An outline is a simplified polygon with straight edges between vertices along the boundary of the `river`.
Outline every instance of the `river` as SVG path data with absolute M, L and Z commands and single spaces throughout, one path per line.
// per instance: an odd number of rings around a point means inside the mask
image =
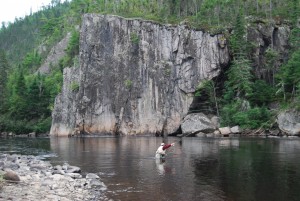
M 61 164 L 65 162 L 80 167 L 84 173 L 89 172 L 98 174 L 107 186 L 105 195 L 115 201 L 137 201 L 142 200 L 157 201 L 194 201 L 198 200 L 213 201 L 225 200 L 232 201 L 248 201 L 256 200 L 267 201 L 300 200 L 300 139 L 278 138 L 185 138 L 181 141 L 177 138 L 166 138 L 166 142 L 176 142 L 175 146 L 167 150 L 166 160 L 162 162 L 154 158 L 155 151 L 162 141 L 160 137 L 89 137 L 85 138 L 0 138 L 0 152 L 39 155 L 54 164 Z

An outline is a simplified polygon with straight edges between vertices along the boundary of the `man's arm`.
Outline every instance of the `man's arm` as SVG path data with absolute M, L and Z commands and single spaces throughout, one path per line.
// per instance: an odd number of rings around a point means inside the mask
M 162 149 L 165 150 L 169 148 L 170 147 L 175 145 L 175 143 L 171 143 L 173 144 L 168 144 L 164 145 Z

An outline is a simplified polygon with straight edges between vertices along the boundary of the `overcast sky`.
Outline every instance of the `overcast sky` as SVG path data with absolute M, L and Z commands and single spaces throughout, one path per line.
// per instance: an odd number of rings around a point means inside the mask
M 42 6 L 46 6 L 50 4 L 52 0 L 0 0 L 0 23 L 4 22 L 6 23 L 10 22 L 14 22 L 15 18 L 24 18 L 25 16 L 30 14 L 30 12 L 31 8 L 33 13 L 34 12 L 39 11 Z

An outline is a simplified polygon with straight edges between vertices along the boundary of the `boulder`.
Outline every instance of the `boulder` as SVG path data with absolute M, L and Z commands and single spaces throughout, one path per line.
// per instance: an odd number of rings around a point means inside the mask
M 206 133 L 213 132 L 216 128 L 216 127 L 211 120 L 205 114 L 201 113 L 192 113 L 194 114 L 190 114 L 185 117 L 181 125 L 182 132 L 185 133 L 189 133 L 202 132 Z
M 215 130 L 214 133 L 214 135 L 220 135 L 221 134 L 219 130 Z
M 36 132 L 32 132 L 28 134 L 28 137 L 36 137 Z
M 300 112 L 292 110 L 287 110 L 289 111 L 284 111 L 280 113 L 279 114 L 277 117 L 277 122 L 280 130 L 288 135 L 300 135 Z
M 98 179 L 101 178 L 97 175 L 92 173 L 88 173 L 86 176 L 87 179 Z
M 69 166 L 67 170 L 65 171 L 68 173 L 80 173 L 81 171 L 82 170 L 78 167 L 74 166 Z
M 67 175 L 74 179 L 78 179 L 82 178 L 82 175 L 78 173 L 67 173 L 64 175 Z
M 223 135 L 229 135 L 231 132 L 230 127 L 221 127 L 223 128 L 219 128 L 220 133 Z
M 233 133 L 234 134 L 242 132 L 241 131 L 241 130 L 239 126 L 235 126 L 230 128 L 232 134 Z
M 12 181 L 16 182 L 20 181 L 20 177 L 14 172 L 12 171 L 8 171 L 3 175 L 3 179 L 10 181 Z

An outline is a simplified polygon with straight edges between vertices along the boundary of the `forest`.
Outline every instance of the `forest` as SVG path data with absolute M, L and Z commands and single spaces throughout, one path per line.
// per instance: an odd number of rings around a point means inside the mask
M 79 53 L 79 33 L 76 27 L 80 26 L 82 15 L 86 13 L 95 13 L 119 15 L 129 18 L 140 18 L 154 21 L 164 24 L 178 24 L 183 22 L 194 29 L 202 30 L 211 34 L 224 33 L 228 41 L 231 55 L 231 63 L 226 72 L 221 86 L 220 80 L 211 80 L 200 85 L 195 93 L 195 97 L 205 96 L 209 108 L 220 117 L 222 125 L 239 125 L 243 128 L 255 129 L 260 128 L 269 128 L 274 126 L 278 111 L 286 109 L 300 109 L 300 0 L 181 0 L 76 0 L 68 1 L 54 0 L 40 10 L 6 25 L 3 21 L 0 31 L 0 131 L 13 132 L 17 134 L 33 132 L 44 133 L 50 131 L 51 121 L 51 113 L 56 95 L 62 90 L 63 68 L 73 66 Z M 253 71 L 253 61 L 251 57 L 251 45 L 245 36 L 248 23 L 247 19 L 252 17 L 266 23 L 272 23 L 279 20 L 288 24 L 291 30 L 289 37 L 289 52 L 286 60 L 278 64 L 278 52 L 270 48 L 266 53 L 267 60 L 265 66 L 273 80 L 258 78 Z M 69 33 L 72 33 L 70 41 L 65 50 L 66 54 L 57 65 L 52 66 L 51 74 L 36 73 L 38 69 L 45 60 L 51 48 Z M 271 109 L 269 105 L 275 103 L 280 106 L 275 110 Z

